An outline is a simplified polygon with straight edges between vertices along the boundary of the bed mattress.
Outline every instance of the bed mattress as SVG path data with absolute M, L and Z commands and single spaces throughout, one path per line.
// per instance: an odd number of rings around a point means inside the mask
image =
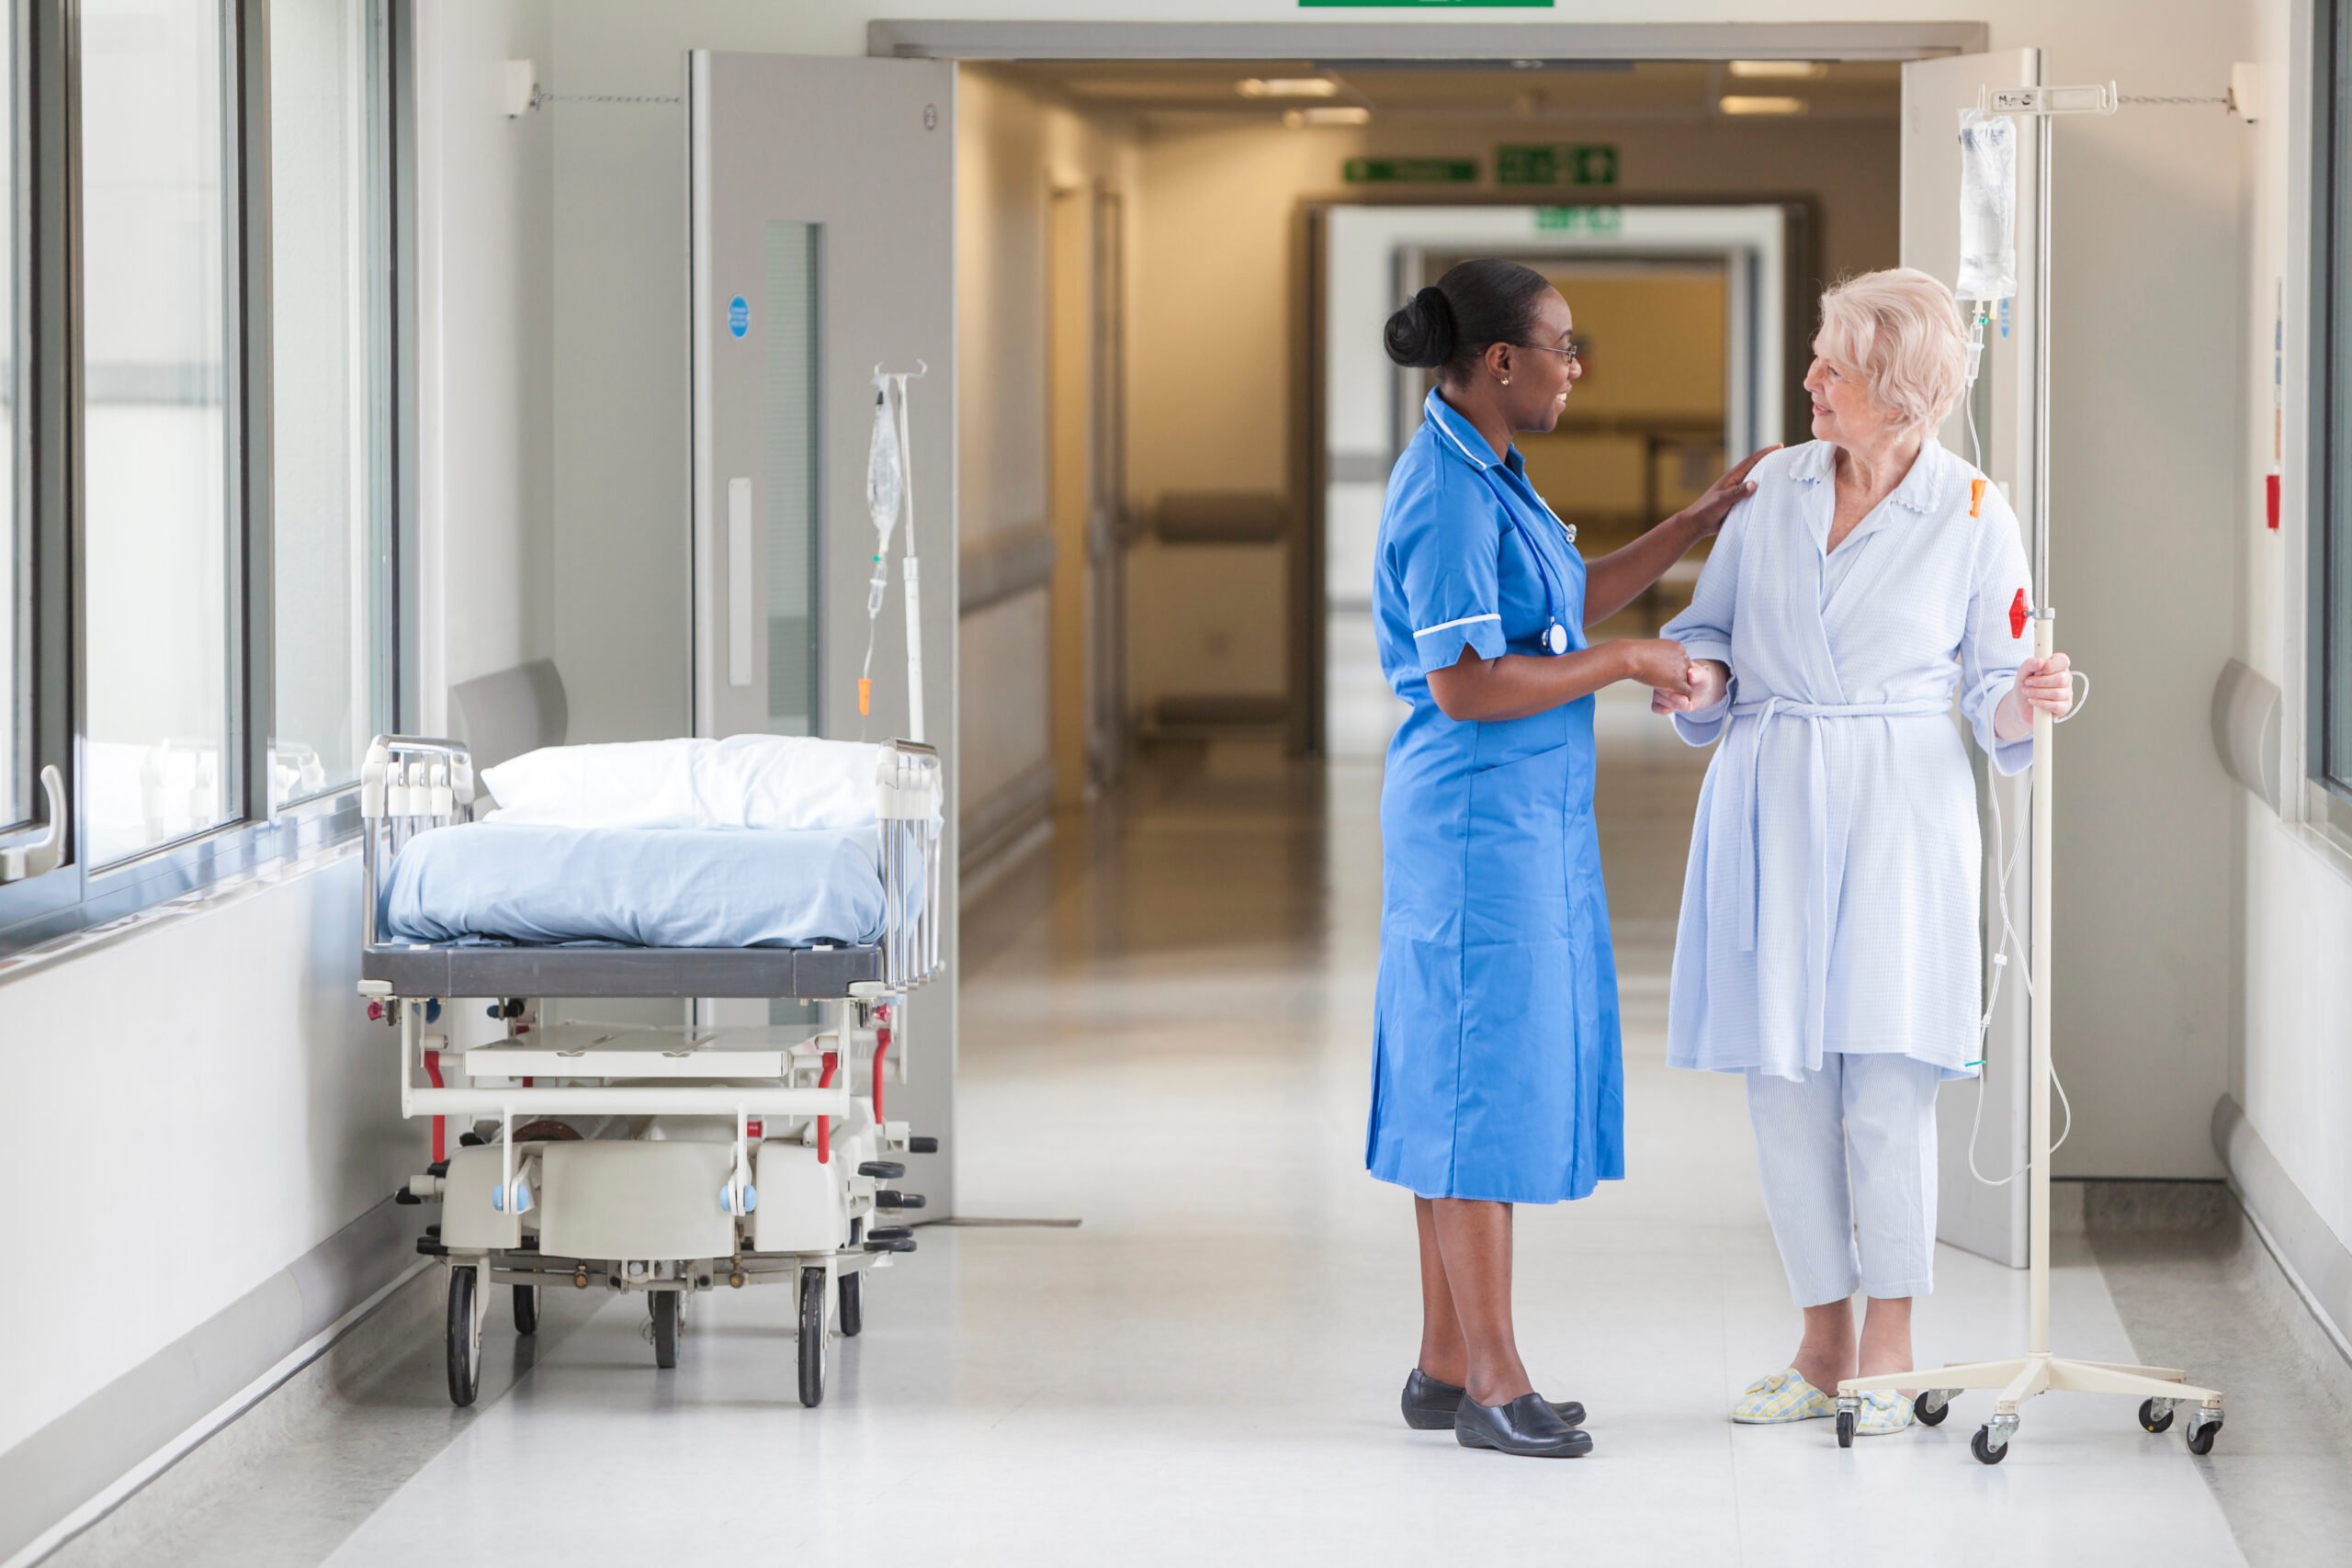
M 582 829 L 492 820 L 425 831 L 401 849 L 384 881 L 379 930 L 389 942 L 439 943 L 481 940 L 533 945 L 605 942 L 640 947 L 700 949 L 872 945 L 883 937 L 885 904 L 875 827 L 805 829 Z

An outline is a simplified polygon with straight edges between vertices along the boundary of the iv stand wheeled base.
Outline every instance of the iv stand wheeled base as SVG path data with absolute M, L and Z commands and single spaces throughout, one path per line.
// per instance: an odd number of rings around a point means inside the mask
M 2140 1420 L 2144 1430 L 2160 1433 L 2171 1427 L 2176 1405 L 2195 1402 L 2186 1436 L 2192 1453 L 2209 1453 L 2222 1426 L 2222 1393 L 2188 1383 L 2182 1371 L 2075 1360 L 2055 1357 L 2050 1351 L 2051 1043 L 2052 882 L 2052 720 L 2047 711 L 2034 710 L 2031 814 L 2030 1057 L 2029 1229 L 2030 1352 L 2016 1359 L 1841 1380 L 1837 1387 L 1837 1432 L 1840 1448 L 1851 1446 L 1863 1392 L 1920 1389 L 1912 1407 L 1916 1419 L 1933 1427 L 1947 1417 L 1951 1397 L 1969 1390 L 1999 1390 L 1993 1416 L 1972 1439 L 1972 1453 L 1985 1464 L 2004 1459 L 2025 1402 L 2047 1391 L 2142 1395 Z M 2036 657 L 2047 660 L 2054 648 L 2054 614 L 2045 606 L 2034 620 Z

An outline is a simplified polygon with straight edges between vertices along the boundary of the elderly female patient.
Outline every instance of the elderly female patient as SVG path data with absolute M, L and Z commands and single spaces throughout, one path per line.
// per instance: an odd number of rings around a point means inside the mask
M 1838 1381 L 1911 1368 L 1910 1301 L 1929 1290 L 1936 1210 L 1935 1098 L 1941 1079 L 1973 1076 L 1980 1034 L 1979 838 L 1972 767 L 1951 716 L 1954 700 L 1998 773 L 2014 775 L 2030 762 L 2032 707 L 2063 716 L 2072 694 L 2066 658 L 2032 659 L 2019 525 L 2000 493 L 1933 435 L 1963 391 L 1966 344 L 1953 295 L 1928 275 L 1907 269 L 1864 275 L 1828 292 L 1807 378 L 1815 441 L 1768 458 L 1755 470 L 1756 494 L 1732 510 L 1685 615 L 1665 628 L 1692 660 L 1689 696 L 1660 691 L 1653 702 L 1693 745 L 1721 738 L 1698 807 L 1671 981 L 1668 1061 L 1679 1067 L 1745 1073 L 1767 1211 L 1804 1326 L 1792 1365 L 1749 1386 L 1732 1411 L 1736 1422 L 1778 1423 L 1829 1416 Z M 1867 1394 L 1856 1430 L 1879 1435 L 1911 1424 L 1906 1400 Z M 1859 1287 L 1869 1298 L 1858 1348 L 1850 1299 Z

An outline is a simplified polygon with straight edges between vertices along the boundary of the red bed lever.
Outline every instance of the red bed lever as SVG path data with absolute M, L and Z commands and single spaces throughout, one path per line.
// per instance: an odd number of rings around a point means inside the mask
M 817 1156 L 820 1165 L 830 1162 L 830 1116 L 819 1116 L 817 1123 Z M 819 1086 L 820 1089 L 830 1088 L 838 1066 L 839 1055 L 834 1052 L 826 1052 L 822 1058 L 822 1068 Z
M 2027 591 L 2022 587 L 2018 590 L 2009 610 L 2009 617 L 2013 638 L 2022 638 L 2030 615 Z
M 431 1119 L 431 1142 L 432 1158 L 436 1164 L 446 1159 L 446 1117 L 436 1115 Z M 428 1050 L 424 1053 L 424 1065 L 431 1086 L 437 1089 L 446 1087 L 439 1067 L 438 1052 Z

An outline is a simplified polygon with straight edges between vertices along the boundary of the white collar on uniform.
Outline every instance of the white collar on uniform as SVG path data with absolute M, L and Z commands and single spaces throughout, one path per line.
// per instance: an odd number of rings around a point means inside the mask
M 1425 400 L 1425 421 L 1437 429 L 1445 446 L 1481 472 L 1498 467 L 1508 467 L 1514 472 L 1521 472 L 1519 464 L 1497 459 L 1484 435 L 1461 413 L 1443 399 L 1437 389 L 1431 389 Z M 1511 458 L 1518 458 L 1516 446 L 1511 449 Z

